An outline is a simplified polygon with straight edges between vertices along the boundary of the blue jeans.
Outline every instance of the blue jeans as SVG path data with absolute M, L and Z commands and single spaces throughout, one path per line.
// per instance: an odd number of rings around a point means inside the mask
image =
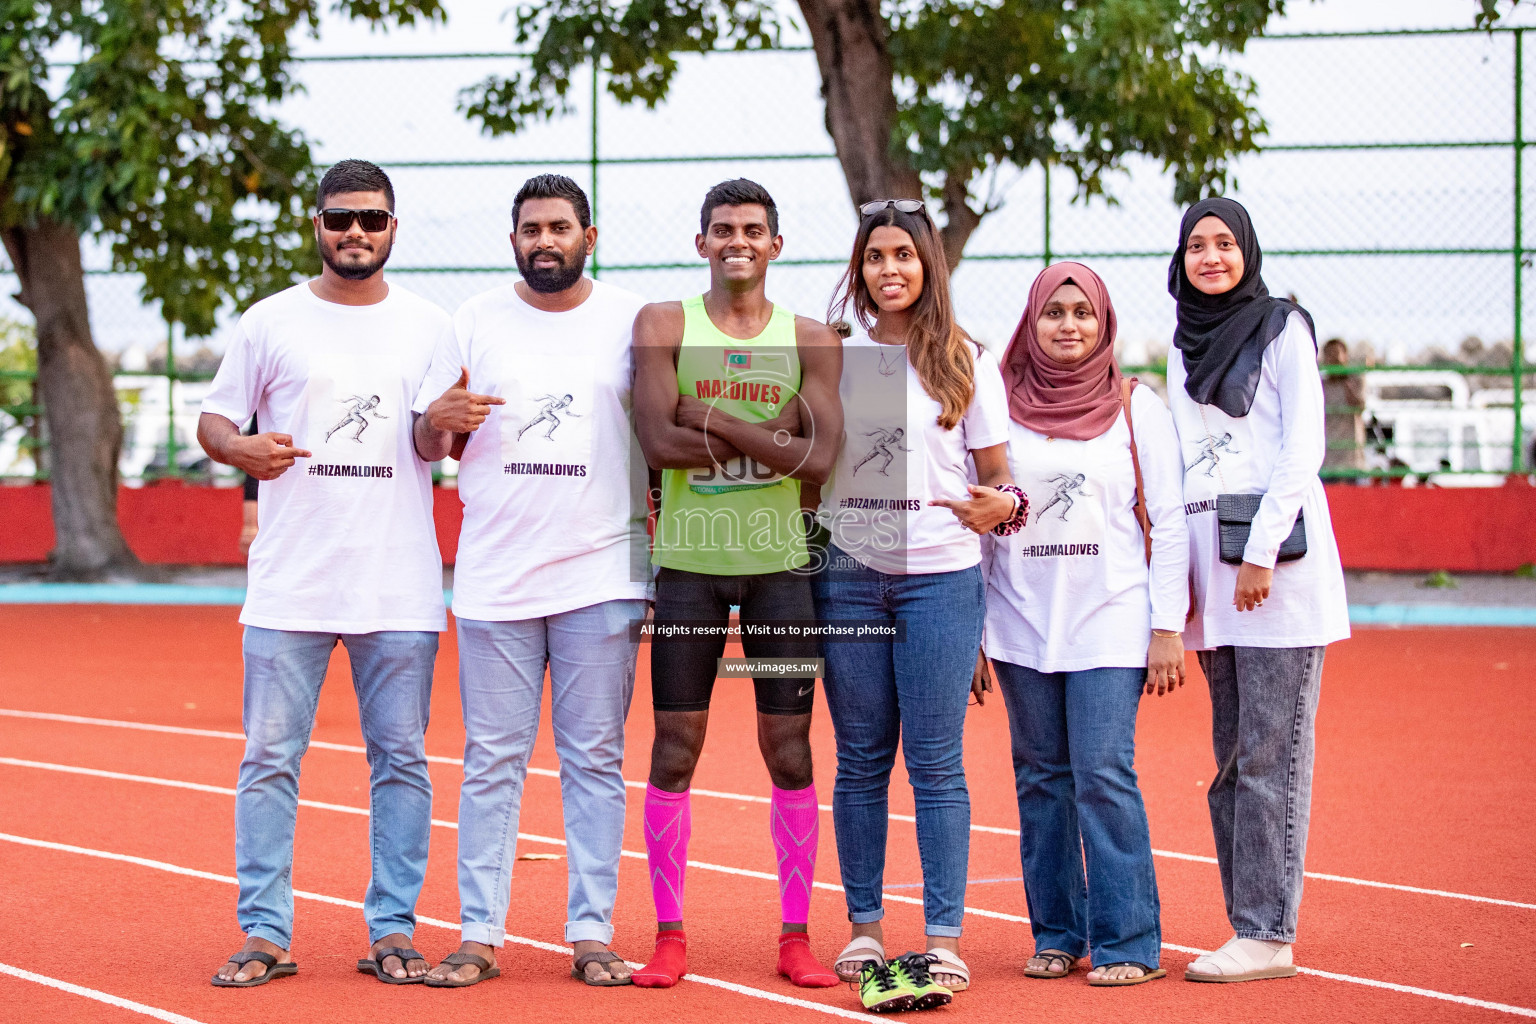
M 371 875 L 363 904 L 371 942 L 395 932 L 413 935 L 416 905 L 426 869 L 431 823 L 431 784 L 424 747 L 438 633 L 398 630 L 356 634 L 280 631 L 247 625 L 243 640 L 244 665 L 243 728 L 247 739 L 236 791 L 236 870 L 239 881 L 238 920 L 243 932 L 289 949 L 293 924 L 292 867 L 301 759 L 309 744 L 319 696 L 333 649 L 339 640 L 348 651 L 370 770 L 370 833 Z
M 835 546 L 828 547 L 829 565 L 813 582 L 818 618 L 905 623 L 905 642 L 825 642 L 825 691 L 835 733 L 838 765 L 833 795 L 833 816 L 841 872 L 851 923 L 870 923 L 883 918 L 882 892 L 887 840 L 890 775 L 900 743 L 915 800 L 917 837 L 923 875 L 926 934 L 957 938 L 962 932 L 969 849 L 970 804 L 963 763 L 963 732 L 972 676 L 984 624 L 984 582 L 979 566 L 952 572 L 912 575 L 887 574 L 859 565 Z
M 1210 688 L 1216 774 L 1209 789 L 1208 801 L 1227 913 L 1236 937 L 1294 943 L 1303 884 L 1315 742 L 1315 724 L 1325 647 L 1265 648 L 1224 646 L 1197 654 Z
M 624 728 L 633 692 L 637 645 L 629 627 L 645 615 L 645 601 L 618 599 L 537 619 L 494 622 L 458 618 L 460 686 L 466 732 L 464 778 L 460 796 L 458 869 L 462 940 L 503 946 L 524 781 L 538 729 L 546 665 L 549 669 L 554 740 L 559 761 L 568 868 L 568 917 L 565 941 L 610 941 L 625 817 Z
M 1161 952 L 1160 907 L 1146 814 L 1133 765 L 1135 725 L 1146 669 L 1109 667 L 1078 671 L 1045 673 L 1004 661 L 993 661 L 1009 718 L 1020 821 L 1020 850 L 1029 916 L 1037 951 L 1054 949 L 1078 958 L 1090 952 L 1094 966 L 1132 962 L 1156 969 Z

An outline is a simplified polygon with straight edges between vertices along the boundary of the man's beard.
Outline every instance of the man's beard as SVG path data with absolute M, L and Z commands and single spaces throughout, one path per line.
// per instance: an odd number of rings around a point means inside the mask
M 374 246 L 373 259 L 361 264 L 344 263 L 338 259 L 338 249 L 330 249 L 322 243 L 319 246 L 322 259 L 325 265 L 341 278 L 354 281 L 367 279 L 383 268 L 389 257 L 392 249 L 392 238 L 380 246 Z
M 586 257 L 585 244 L 577 246 L 572 252 L 546 249 L 525 256 L 521 250 L 515 250 L 515 257 L 518 269 L 524 280 L 533 290 L 542 294 L 554 294 L 568 289 L 577 283 L 583 275 Z M 547 268 L 533 266 L 533 255 L 552 255 L 556 255 L 560 261 L 559 266 Z

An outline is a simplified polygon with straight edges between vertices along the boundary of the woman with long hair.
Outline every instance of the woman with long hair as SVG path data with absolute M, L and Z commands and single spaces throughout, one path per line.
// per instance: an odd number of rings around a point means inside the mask
M 986 644 L 1009 715 L 1019 812 L 1021 865 L 1036 951 L 1024 967 L 1029 978 L 1064 978 L 1084 956 L 1091 956 L 1090 985 L 1129 986 L 1160 978 L 1160 910 L 1147 818 L 1133 765 L 1137 714 L 1141 694 L 1167 694 L 1183 683 L 1188 560 L 1180 453 L 1171 415 L 1156 393 L 1121 375 L 1114 356 L 1115 312 L 1103 280 L 1084 264 L 1065 262 L 1044 269 L 1032 285 L 1026 309 L 1002 362 L 1011 418 L 1009 460 L 1016 480 L 1037 497 L 1029 533 L 995 541 L 989 554 Z
M 980 534 L 1021 526 L 1028 505 L 1011 480 L 1006 457 L 1007 403 L 997 362 L 955 324 L 943 247 L 921 200 L 888 200 L 865 204 L 849 265 L 832 304 L 831 321 L 850 316 L 858 328 L 846 343 L 841 388 L 845 434 L 833 475 L 823 490 L 820 517 L 831 536 L 814 588 L 819 620 L 830 628 L 866 629 L 864 636 L 825 636 L 825 688 L 839 755 L 832 810 L 853 938 L 835 965 L 845 981 L 863 976 L 865 1004 L 875 1009 L 938 1005 L 971 982 L 959 950 L 967 872 L 970 806 L 962 759 L 963 728 L 985 617 Z M 881 922 L 890 776 L 899 742 L 913 789 L 923 878 L 927 950 L 886 963 Z
M 1186 981 L 1233 982 L 1291 976 L 1310 807 L 1315 717 L 1326 645 L 1350 635 L 1343 576 L 1319 471 L 1325 455 L 1324 401 L 1312 317 L 1294 302 L 1270 296 L 1261 275 L 1261 251 L 1246 209 L 1228 198 L 1198 201 L 1185 213 L 1169 271 L 1169 289 L 1177 303 L 1178 321 L 1168 365 L 1169 400 L 1183 454 L 1194 612 L 1185 634 L 1210 685 L 1216 770 L 1208 801 L 1232 940 L 1188 965 Z

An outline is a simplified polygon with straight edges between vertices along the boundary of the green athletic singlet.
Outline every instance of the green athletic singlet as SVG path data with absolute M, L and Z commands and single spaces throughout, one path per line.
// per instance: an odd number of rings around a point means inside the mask
M 754 575 L 799 568 L 808 562 L 804 529 L 800 519 L 800 484 L 743 455 L 725 464 L 694 469 L 663 471 L 661 516 L 657 525 L 653 559 L 658 566 L 720 576 Z M 730 337 L 714 326 L 705 309 L 703 295 L 684 300 L 685 327 L 677 358 L 678 394 L 696 396 L 723 412 L 752 423 L 772 419 L 798 391 L 801 380 L 793 314 L 776 304 L 768 324 L 758 336 L 747 340 Z

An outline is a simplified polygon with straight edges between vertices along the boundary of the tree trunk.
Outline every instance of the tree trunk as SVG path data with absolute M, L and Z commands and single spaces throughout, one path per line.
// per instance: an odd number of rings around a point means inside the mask
M 827 129 L 832 136 L 854 206 L 877 199 L 923 197 L 923 185 L 918 173 L 902 160 L 892 137 L 897 115 L 893 67 L 886 45 L 887 25 L 881 15 L 879 0 L 797 0 L 809 30 L 822 77 Z M 966 242 L 982 219 L 965 200 L 971 168 L 954 168 L 946 174 L 942 202 L 948 218 L 940 234 L 951 271 L 958 265 Z
M 822 78 L 827 130 L 832 137 L 854 205 L 878 199 L 919 197 L 923 190 L 918 174 L 896 156 L 891 143 L 897 108 L 893 85 L 893 67 L 886 45 L 886 24 L 881 16 L 879 0 L 798 0 L 812 40 Z
M 48 462 L 56 540 L 50 559 L 53 574 L 61 578 L 93 578 L 113 568 L 136 569 L 140 564 L 124 542 L 117 520 L 118 459 L 122 441 L 122 426 L 111 374 L 91 336 L 78 230 L 44 216 L 34 222 L 4 230 L 4 244 L 22 286 L 17 298 L 35 317 L 38 348 L 38 380 L 49 437 Z

